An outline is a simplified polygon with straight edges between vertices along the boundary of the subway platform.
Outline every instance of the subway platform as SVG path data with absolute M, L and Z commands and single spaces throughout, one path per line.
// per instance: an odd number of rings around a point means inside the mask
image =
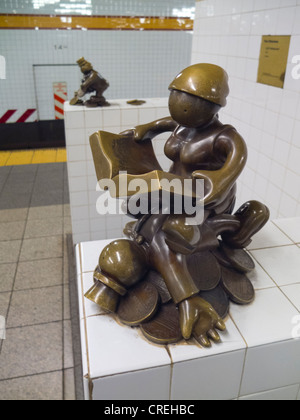
M 34 164 L 34 151 L 28 165 L 0 166 L 0 315 L 6 318 L 6 340 L 0 340 L 0 394 L 2 400 L 76 400 L 70 303 L 69 296 L 69 269 L 68 236 L 71 232 L 71 226 L 67 172 L 64 156 L 60 156 L 61 162 L 56 162 L 57 152 L 54 158 L 47 157 L 55 163 Z M 14 153 L 10 153 L 6 161 L 1 160 L 0 165 L 12 163 Z M 18 163 L 23 162 L 18 155 Z

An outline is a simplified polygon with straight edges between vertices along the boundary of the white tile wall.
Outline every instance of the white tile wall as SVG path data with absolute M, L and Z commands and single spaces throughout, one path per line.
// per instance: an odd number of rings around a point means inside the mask
M 196 3 L 196 12 L 195 27 L 192 51 L 192 63 L 209 62 L 223 66 L 229 73 L 231 90 L 228 105 L 221 113 L 221 121 L 235 126 L 245 138 L 249 148 L 248 168 L 241 177 L 238 201 L 239 205 L 250 199 L 257 199 L 267 204 L 272 212 L 272 218 L 300 216 L 300 174 L 299 170 L 300 148 L 300 80 L 292 79 L 292 58 L 296 55 L 300 55 L 300 2 L 295 0 L 202 0 Z M 280 89 L 256 83 L 262 35 L 292 35 L 288 65 L 284 89 Z
M 294 276 L 294 267 L 299 265 L 299 253 L 291 253 L 288 262 L 284 251 L 299 244 L 293 241 L 291 245 L 286 245 L 286 238 L 299 227 L 299 218 L 280 221 L 280 229 L 274 225 L 275 229 L 268 228 L 264 234 L 265 244 L 261 241 L 259 250 L 251 251 L 257 262 L 257 271 L 251 278 L 256 289 L 256 299 L 253 304 L 246 306 L 231 304 L 230 316 L 226 323 L 228 331 L 221 333 L 222 343 L 213 346 L 209 349 L 202 348 L 193 341 L 186 344 L 171 345 L 167 347 L 150 344 L 137 330 L 120 325 L 109 315 L 104 314 L 83 296 L 93 283 L 93 271 L 98 261 L 99 254 L 109 241 L 101 241 L 82 243 L 76 246 L 76 255 L 83 362 L 83 373 L 88 378 L 93 390 L 91 398 L 97 400 L 115 400 L 119 399 L 136 400 L 162 399 L 181 400 L 226 400 L 230 399 L 251 400 L 299 400 L 300 374 L 299 354 L 300 348 L 300 278 Z M 273 263 L 284 266 L 285 274 L 285 282 L 277 282 L 269 256 L 274 250 L 278 251 Z M 86 399 L 91 397 L 86 389 Z
M 194 0 L 143 0 L 142 2 L 135 0 L 65 0 L 61 2 L 57 0 L 1 0 L 0 13 L 44 14 L 48 14 L 53 15 L 57 14 L 88 15 L 106 15 L 129 16 L 177 16 L 182 17 L 193 16 L 195 7 Z
M 139 106 L 129 106 L 126 100 L 118 100 L 112 101 L 112 107 L 105 108 L 90 109 L 83 107 L 73 107 L 65 103 L 65 121 L 68 164 L 68 170 L 73 236 L 74 243 L 85 241 L 109 238 L 122 237 L 125 225 L 130 219 L 124 215 L 99 215 L 96 210 L 96 203 L 101 194 L 96 190 L 97 180 L 88 138 L 97 131 L 102 130 L 117 133 L 141 124 L 165 117 L 169 115 L 167 98 L 146 99 L 146 104 Z M 155 151 L 160 164 L 165 170 L 169 170 L 171 163 L 164 154 L 164 145 L 170 135 L 166 133 L 157 137 L 153 142 Z M 116 200 L 116 205 L 120 204 Z
M 144 97 L 166 96 L 168 85 L 175 75 L 190 63 L 192 40 L 192 32 L 180 31 L 148 31 L 46 30 L 5 30 L 0 28 L 0 55 L 6 57 L 6 80 L 0 80 L 1 99 L 0 104 L 0 118 L 9 109 L 17 109 L 20 117 L 28 108 L 34 109 L 39 108 L 41 119 L 54 119 L 54 107 L 52 89 L 53 82 L 63 81 L 68 83 L 68 100 L 72 98 L 75 90 L 79 88 L 82 75 L 76 65 L 76 61 L 84 55 L 94 66 L 111 84 L 105 95 L 108 99 L 123 98 L 133 99 Z M 180 15 L 193 17 L 195 10 L 194 0 L 142 0 L 104 0 L 80 1 L 67 0 L 62 2 L 56 1 L 22 0 L 0 0 L 0 13 L 17 14 L 67 15 L 86 14 L 90 15 L 161 16 L 171 17 Z M 74 67 L 38 67 L 36 76 L 37 82 L 35 87 L 33 65 L 74 65 Z

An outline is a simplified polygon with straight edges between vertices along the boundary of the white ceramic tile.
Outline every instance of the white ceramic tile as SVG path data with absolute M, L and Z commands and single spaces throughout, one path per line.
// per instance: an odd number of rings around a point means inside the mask
M 294 7 L 289 8 L 285 5 L 286 8 L 283 8 L 280 12 L 280 17 L 278 20 L 276 30 L 276 35 L 290 35 L 295 21 L 296 8 Z
M 71 177 L 86 177 L 87 175 L 87 166 L 85 161 L 80 161 L 82 162 L 68 162 L 68 166 L 67 164 L 68 170 L 68 176 Z
M 85 219 L 80 219 L 82 220 L 76 220 L 72 221 L 72 229 L 73 235 L 84 234 L 90 231 L 90 227 L 89 220 Z
M 102 240 L 106 238 L 107 237 L 106 230 L 107 229 L 102 229 L 104 230 L 91 231 L 90 236 L 91 241 Z
M 264 269 L 270 276 L 278 286 L 281 286 L 296 283 L 300 283 L 300 254 L 299 248 L 295 245 L 290 246 L 280 247 L 264 249 L 253 251 L 250 252 L 254 257 Z
M 230 314 L 237 327 L 244 338 L 249 347 L 261 346 L 267 344 L 291 339 L 293 326 L 292 321 L 299 314 L 295 308 L 281 291 L 277 288 L 269 288 L 262 290 L 256 291 L 256 297 L 254 302 L 250 305 L 242 306 L 235 304 L 231 304 Z
M 86 338 L 86 327 L 85 320 L 81 319 L 80 322 L 80 337 L 81 343 L 82 363 L 82 369 L 83 377 L 87 376 L 89 374 L 88 361 L 87 341 Z
M 283 90 L 282 100 L 281 107 L 281 112 L 285 115 L 294 118 L 296 114 L 298 102 L 299 100 L 299 96 L 296 92 L 285 90 Z
M 209 357 L 216 355 L 238 350 L 245 349 L 246 345 L 241 335 L 234 324 L 230 318 L 226 321 L 226 331 L 222 332 L 219 332 L 222 342 L 218 344 L 212 344 L 212 348 L 203 348 L 197 343 L 193 340 L 187 343 L 181 343 L 174 345 L 170 345 L 168 346 L 170 354 L 172 358 L 173 363 L 178 363 L 191 360 L 204 358 Z
M 207 358 L 202 358 L 174 364 L 173 369 L 171 392 L 171 400 L 230 400 L 238 397 L 240 383 L 245 355 L 245 350 L 236 351 L 225 353 Z
M 282 291 L 287 297 L 291 302 L 298 310 L 300 313 L 300 284 L 293 284 L 295 285 L 282 286 L 281 289 Z M 299 316 L 299 320 L 300 322 L 300 318 Z
M 104 129 L 108 131 L 108 127 L 120 127 L 121 125 L 121 113 L 120 109 L 113 109 L 109 108 L 108 110 L 107 108 L 103 114 L 103 125 Z
M 84 128 L 85 124 L 84 113 L 81 111 L 77 110 L 76 112 L 69 112 L 65 113 L 65 121 L 67 129 L 80 129 Z
M 139 124 L 146 124 L 153 121 L 157 118 L 156 113 L 156 108 L 151 108 L 145 109 L 141 108 L 140 110 L 139 108 Z
M 121 114 L 121 123 L 123 127 L 127 127 L 128 129 L 132 127 L 134 127 L 138 125 L 138 121 L 139 117 L 138 110 L 134 109 L 122 109 Z
M 166 350 L 164 347 L 154 346 L 141 337 L 137 329 L 132 328 L 118 324 L 112 316 L 108 315 L 91 317 L 86 319 L 87 327 L 87 335 L 89 346 L 89 355 L 90 377 L 95 378 L 103 377 L 145 369 L 170 365 L 170 359 Z
M 73 146 L 86 144 L 87 140 L 85 134 L 85 130 L 84 128 L 78 129 L 71 129 L 67 128 L 66 131 L 66 140 L 67 148 L 69 145 Z
M 300 147 L 300 138 L 299 134 L 300 132 L 300 121 L 299 121 L 295 121 L 294 125 L 294 129 L 292 141 L 292 144 L 297 147 Z M 299 120 L 300 120 L 300 104 L 299 106 Z
M 70 192 L 70 201 L 71 207 L 82 206 L 88 204 L 88 192 L 86 191 L 82 191 L 78 192 Z
M 300 154 L 300 148 L 292 146 L 290 150 L 290 153 L 288 161 L 288 168 L 293 171 L 298 175 L 300 175 L 300 168 L 299 164 Z
M 298 391 L 299 389 L 299 385 L 292 385 L 287 387 L 275 389 L 256 394 L 249 395 L 244 397 L 240 397 L 239 400 L 246 401 L 290 401 L 297 400 Z
M 299 362 L 300 340 L 290 340 L 257 347 L 249 348 L 247 352 L 241 389 L 241 396 L 257 393 L 276 388 L 279 388 L 299 383 L 300 371 L 300 366 Z
M 290 195 L 283 193 L 281 197 L 281 201 L 279 209 L 279 216 L 282 218 L 289 217 L 293 217 L 297 216 L 297 210 L 298 202 L 293 198 Z
M 85 150 L 85 146 L 81 145 L 77 146 L 69 146 L 67 150 L 68 160 L 70 162 L 74 162 L 78 161 L 79 162 L 85 160 L 86 156 Z
M 273 287 L 275 286 L 275 284 L 268 274 L 265 271 L 256 261 L 256 265 L 255 270 L 249 273 L 247 273 L 247 277 L 249 278 L 253 285 L 256 291 L 257 290 Z
M 249 250 L 274 247 L 276 246 L 291 245 L 292 241 L 276 226 L 270 221 L 262 230 L 255 235 L 252 242 L 248 247 Z
M 96 108 L 98 109 L 85 109 L 85 126 L 88 127 L 99 127 L 103 126 L 103 110 L 100 108 Z
M 85 318 L 84 305 L 83 295 L 82 278 L 82 274 L 78 274 L 77 275 L 77 282 L 78 300 L 78 307 L 79 319 L 82 320 Z M 78 271 L 76 272 L 78 273 Z
M 99 379 L 93 381 L 92 399 L 97 400 L 116 401 L 121 400 L 134 401 L 146 400 L 144 401 L 169 400 L 171 368 L 170 366 L 164 366 L 164 367 L 142 370 L 135 372 L 112 376 Z
M 77 207 L 73 206 L 72 208 L 71 206 L 71 213 L 72 221 L 74 222 L 78 222 L 76 221 L 81 220 L 88 219 L 89 215 L 89 207 L 87 206 L 83 206 Z M 76 225 L 76 223 L 73 224 Z
M 69 177 L 69 190 L 73 192 L 87 191 L 86 190 L 87 188 L 86 177 L 82 177 L 78 176 L 80 177 Z
M 292 240 L 296 243 L 300 243 L 300 217 L 297 218 L 285 219 L 274 220 L 274 223 Z
M 288 143 L 290 143 L 292 140 L 294 124 L 294 119 L 289 116 L 284 115 L 280 115 L 279 118 L 278 123 L 277 136 L 281 139 Z

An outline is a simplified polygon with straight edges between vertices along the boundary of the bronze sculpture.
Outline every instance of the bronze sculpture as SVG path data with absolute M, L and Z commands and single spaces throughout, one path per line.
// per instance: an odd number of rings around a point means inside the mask
M 182 181 L 204 179 L 204 217 L 200 224 L 189 223 L 189 215 L 172 213 L 172 203 L 168 209 L 169 213 L 163 211 L 161 197 L 155 211 L 149 207 L 148 214 L 130 214 L 137 219 L 126 226 L 124 232 L 128 239 L 115 240 L 102 251 L 94 276 L 95 285 L 86 293 L 86 297 L 99 305 L 107 312 L 116 313 L 120 321 L 127 325 L 140 327 L 145 337 L 156 344 L 169 344 L 193 337 L 203 346 L 208 347 L 214 342 L 220 342 L 220 336 L 217 331 L 226 329 L 224 321 L 228 313 L 230 300 L 240 304 L 250 304 L 255 296 L 254 289 L 246 274 L 255 267 L 252 257 L 243 249 L 251 243 L 251 238 L 267 223 L 270 214 L 267 207 L 256 201 L 249 201 L 233 214 L 236 201 L 236 181 L 246 165 L 247 157 L 247 148 L 243 139 L 232 126 L 221 124 L 217 113 L 226 105 L 229 90 L 227 73 L 220 67 L 209 64 L 198 64 L 183 70 L 170 85 L 169 117 L 129 130 L 118 135 L 102 132 L 94 134 L 90 139 L 98 180 L 106 178 L 114 180 L 117 186 L 141 178 L 160 194 L 163 189 L 161 180 L 163 176 Z M 168 174 L 162 171 L 153 151 L 152 141 L 157 135 L 168 131 L 172 133 L 165 146 L 165 153 L 173 163 Z M 126 196 L 126 191 L 120 189 L 111 193 L 116 197 Z M 140 200 L 149 200 L 149 195 L 140 192 Z
M 104 97 L 103 94 L 108 88 L 109 84 L 98 72 L 94 70 L 92 64 L 87 61 L 82 57 L 77 62 L 84 76 L 80 89 L 76 92 L 74 98 L 70 102 L 71 105 L 84 105 L 88 107 L 109 106 L 109 104 Z M 86 94 L 95 93 L 95 95 L 91 96 L 90 99 L 85 102 L 82 99 Z

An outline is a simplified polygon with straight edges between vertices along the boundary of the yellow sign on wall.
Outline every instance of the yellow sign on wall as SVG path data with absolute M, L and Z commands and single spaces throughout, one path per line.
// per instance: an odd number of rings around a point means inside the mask
M 258 77 L 258 83 L 260 83 L 280 88 L 284 87 L 285 76 L 286 72 L 288 59 L 291 36 L 263 36 L 262 41 L 259 64 Z

